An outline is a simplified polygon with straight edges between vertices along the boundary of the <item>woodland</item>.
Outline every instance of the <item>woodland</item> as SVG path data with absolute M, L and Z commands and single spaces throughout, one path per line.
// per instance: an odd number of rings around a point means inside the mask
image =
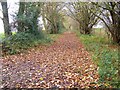
M 0 79 L 1 77 L 0 84 L 0 88 L 50 88 L 54 89 L 65 88 L 90 88 L 94 89 L 105 88 L 120 88 L 120 54 L 120 22 L 120 2 L 83 2 L 78 1 L 74 2 L 18 2 L 19 8 L 17 12 L 13 16 L 14 21 L 10 24 L 9 17 L 8 6 L 8 2 L 0 2 L 2 7 L 2 11 L 3 17 L 0 17 L 3 21 L 4 29 L 4 33 L 0 33 Z M 38 19 L 41 18 L 43 23 L 39 25 L 40 20 Z M 96 27 L 100 25 L 102 27 Z

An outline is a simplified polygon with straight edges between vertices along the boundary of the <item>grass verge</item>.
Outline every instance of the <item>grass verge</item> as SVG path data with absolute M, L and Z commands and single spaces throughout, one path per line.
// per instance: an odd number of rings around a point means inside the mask
M 114 45 L 109 42 L 112 42 L 107 39 L 101 36 L 95 35 L 82 35 L 78 32 L 77 31 L 77 35 L 80 39 L 83 44 L 84 44 L 87 51 L 90 52 L 90 53 L 92 56 L 93 61 L 96 63 L 99 68 L 99 70 L 98 70 L 100 78 L 99 81 L 103 87 L 108 87 L 112 86 L 114 88 L 120 88 L 120 82 L 118 74 L 119 66 L 118 64 L 119 60 L 118 51 L 119 53 L 118 46 L 116 45 Z

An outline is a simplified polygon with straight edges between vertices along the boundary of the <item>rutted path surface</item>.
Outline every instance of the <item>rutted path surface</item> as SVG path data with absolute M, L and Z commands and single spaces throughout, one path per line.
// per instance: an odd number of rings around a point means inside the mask
M 17 55 L 13 55 L 9 57 L 3 58 L 3 64 L 2 62 L 3 67 L 2 72 L 3 86 L 6 87 L 11 88 L 15 87 L 32 88 L 41 88 L 45 87 L 49 88 L 54 87 L 65 88 L 74 87 L 87 88 L 92 86 L 93 87 L 97 87 L 97 84 L 93 84 L 95 81 L 96 83 L 99 78 L 96 65 L 94 65 L 88 52 L 87 52 L 74 33 L 65 32 L 64 34 L 60 36 L 60 38 L 50 46 L 46 47 L 42 50 L 37 49 L 37 50 L 30 51 L 29 53 L 24 55 L 25 54 Z

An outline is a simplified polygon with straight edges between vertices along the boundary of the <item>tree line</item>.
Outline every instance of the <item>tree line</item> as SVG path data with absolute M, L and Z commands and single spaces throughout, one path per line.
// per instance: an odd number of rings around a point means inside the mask
M 71 3 L 72 2 L 68 3 L 67 8 L 69 9 L 70 13 L 67 15 L 69 16 L 75 20 L 79 23 L 79 29 L 80 33 L 85 34 L 91 34 L 93 26 L 97 24 L 100 21 L 102 21 L 107 29 L 107 30 L 110 34 L 113 41 L 114 42 L 120 44 L 120 2 L 77 2 Z

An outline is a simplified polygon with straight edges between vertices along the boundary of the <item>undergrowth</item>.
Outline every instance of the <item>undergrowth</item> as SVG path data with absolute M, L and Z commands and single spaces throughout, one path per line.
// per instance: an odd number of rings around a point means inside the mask
M 97 64 L 99 68 L 98 72 L 100 77 L 99 82 L 100 83 L 102 83 L 105 87 L 109 87 L 112 86 L 114 88 L 120 88 L 120 82 L 118 74 L 118 68 L 119 70 L 118 61 L 119 63 L 118 59 L 119 61 L 118 51 L 118 47 L 117 45 L 113 45 L 110 40 L 108 40 L 105 38 L 101 36 L 93 35 L 82 35 L 78 32 L 77 31 L 77 36 L 79 37 L 81 41 L 85 46 L 86 50 L 90 52 L 92 56 L 93 61 Z M 113 47 L 111 46 L 115 46 L 115 48 L 111 48 Z M 109 47 L 110 45 L 111 47 Z
M 21 33 L 17 33 L 7 38 L 5 38 L 3 39 L 5 40 L 1 41 L 5 43 L 5 50 L 3 50 L 3 54 L 5 51 L 5 54 L 17 54 L 23 52 L 23 51 L 28 49 L 29 48 L 36 46 L 40 44 L 45 45 L 47 45 L 51 43 L 55 40 L 56 37 L 57 39 L 57 34 L 55 38 L 54 33 L 53 35 L 49 35 L 41 32 L 38 34 L 31 33 L 25 32 L 19 32 Z M 54 35 L 54 39 L 53 37 Z

